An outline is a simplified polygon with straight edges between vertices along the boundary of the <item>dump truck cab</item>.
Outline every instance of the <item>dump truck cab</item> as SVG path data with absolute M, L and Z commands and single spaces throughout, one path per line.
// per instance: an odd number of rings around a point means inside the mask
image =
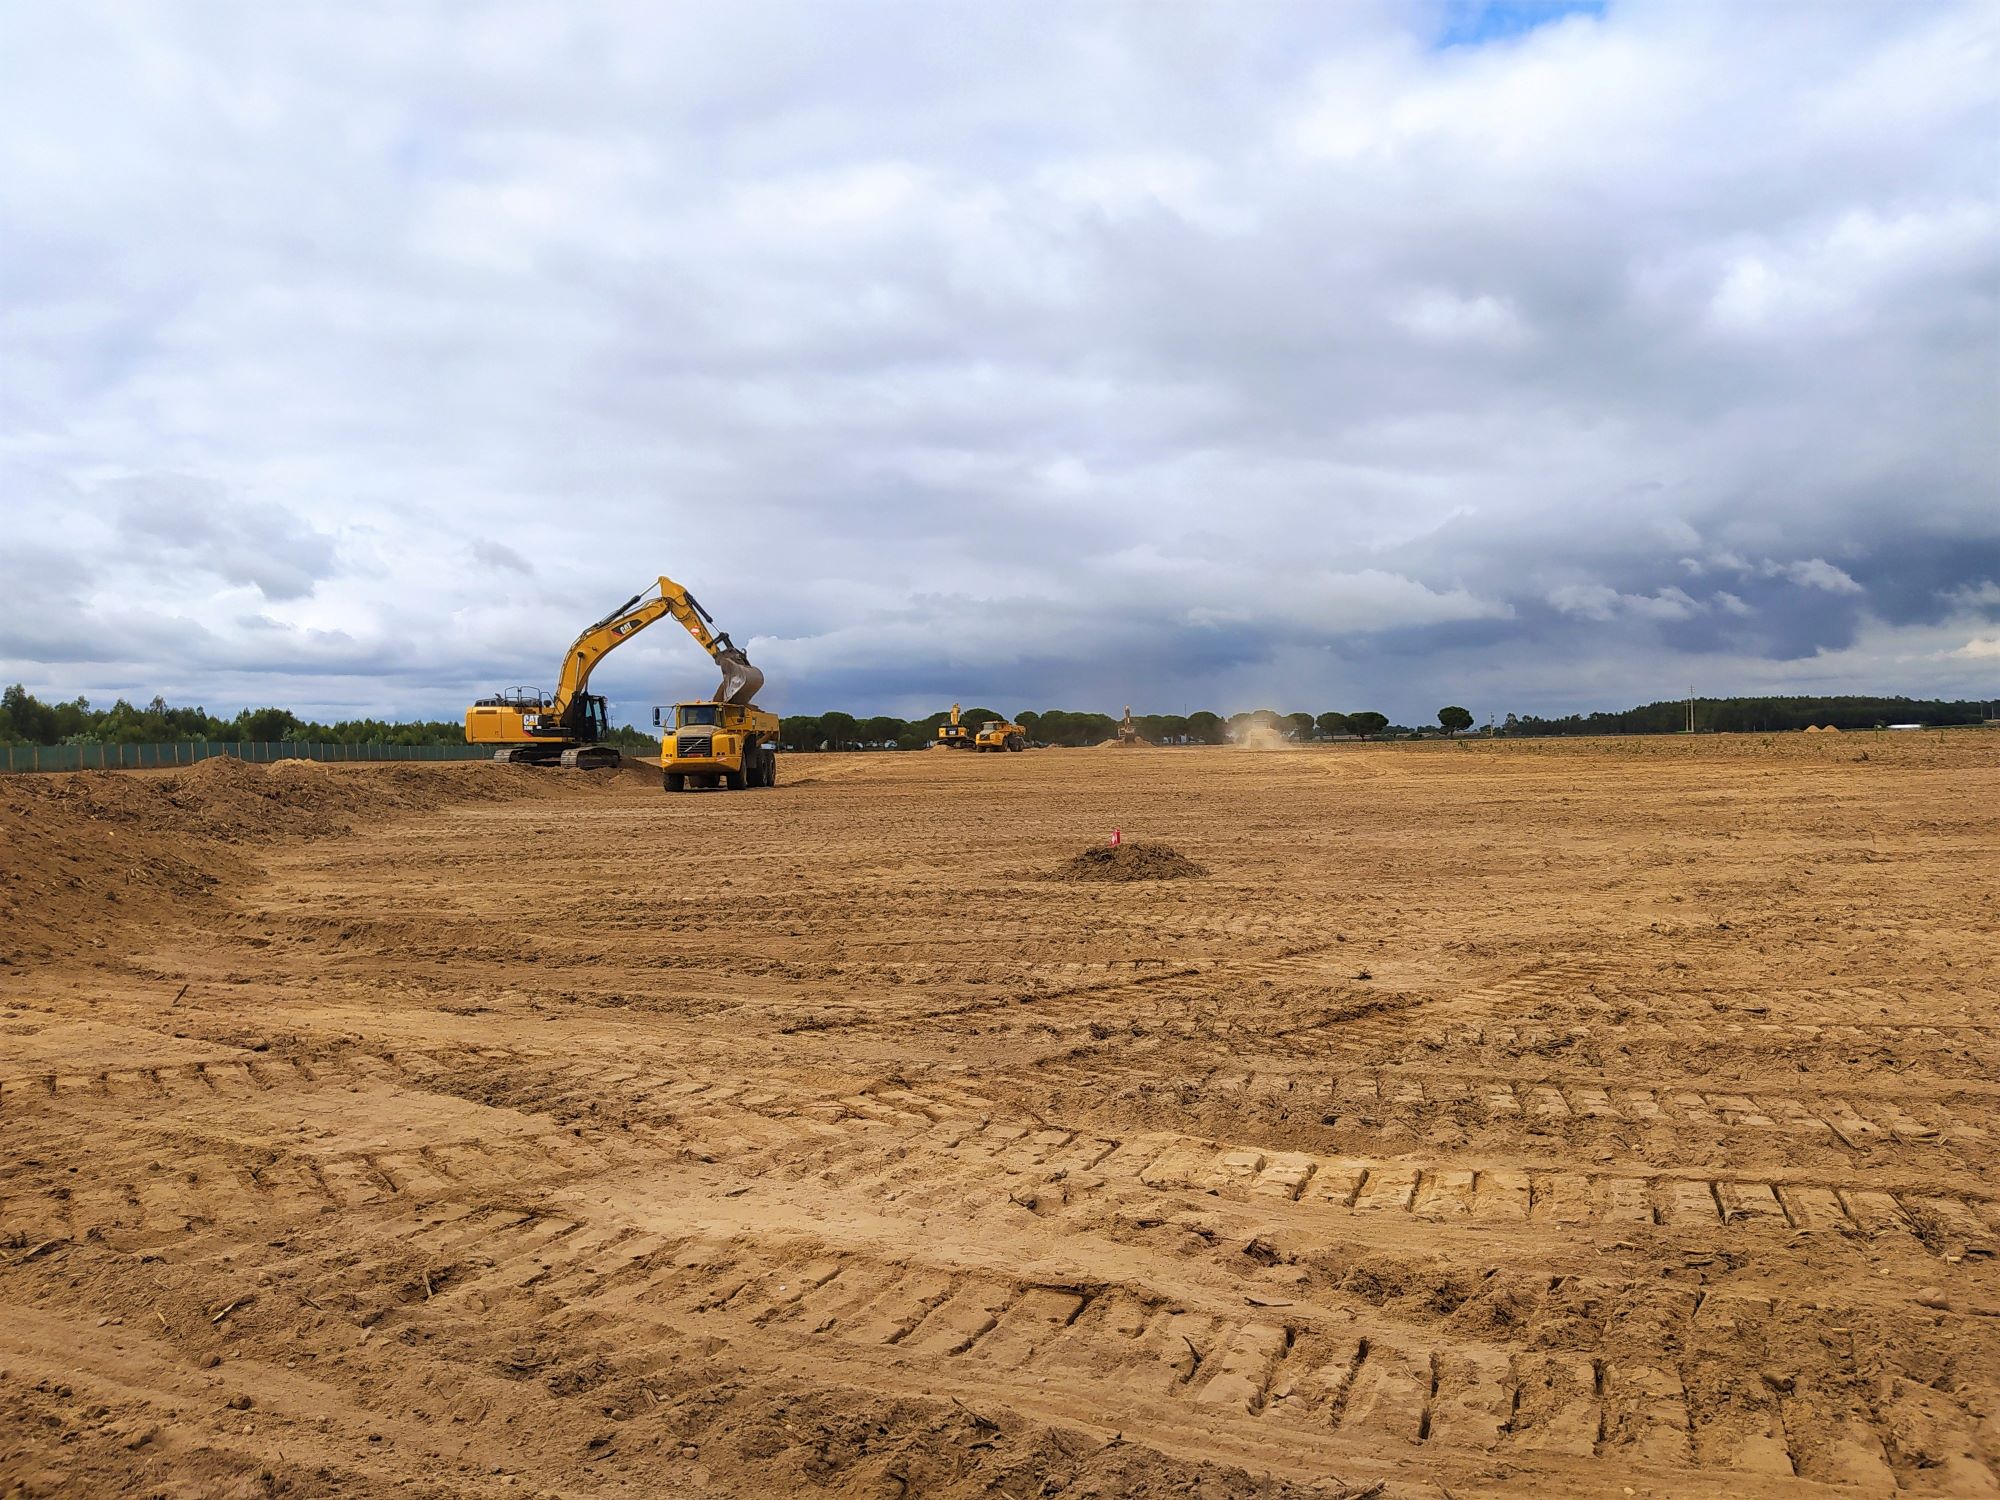
M 710 701 L 679 702 L 665 713 L 656 707 L 653 721 L 663 728 L 661 761 L 664 789 L 672 793 L 697 788 L 725 787 L 731 790 L 775 785 L 779 722 L 777 716 L 750 705 Z

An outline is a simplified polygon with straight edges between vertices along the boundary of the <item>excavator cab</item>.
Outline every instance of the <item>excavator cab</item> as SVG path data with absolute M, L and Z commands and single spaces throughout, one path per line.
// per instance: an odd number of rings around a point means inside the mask
M 595 745 L 609 738 L 610 730 L 606 700 L 603 695 L 586 694 L 580 695 L 576 722 L 571 729 L 573 736 L 587 744 Z

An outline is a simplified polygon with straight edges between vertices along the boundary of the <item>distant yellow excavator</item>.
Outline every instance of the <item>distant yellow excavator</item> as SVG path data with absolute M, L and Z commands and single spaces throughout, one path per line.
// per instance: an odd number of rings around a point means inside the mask
M 712 618 L 682 586 L 662 575 L 652 590 L 640 593 L 585 630 L 568 649 L 556 689 L 551 695 L 523 687 L 478 700 L 465 714 L 465 735 L 468 744 L 492 744 L 498 762 L 589 769 L 617 768 L 623 758 L 614 747 L 601 743 L 610 733 L 604 698 L 586 691 L 592 670 L 607 653 L 664 615 L 672 615 L 710 655 L 724 674 L 712 701 L 727 705 L 747 705 L 765 679 L 725 632 L 711 631 Z
M 961 706 L 955 702 L 952 706 L 949 723 L 938 726 L 937 743 L 940 748 L 964 749 L 973 747 L 974 737 L 971 727 L 961 722 Z

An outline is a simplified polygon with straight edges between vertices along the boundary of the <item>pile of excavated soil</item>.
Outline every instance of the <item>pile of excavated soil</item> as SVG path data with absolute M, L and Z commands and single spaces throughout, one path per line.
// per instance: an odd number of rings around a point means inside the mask
M 1208 873 L 1206 868 L 1166 846 L 1132 842 L 1115 846 L 1100 846 L 1084 850 L 1054 873 L 1053 878 L 1071 881 L 1117 881 L 1168 880 L 1201 876 Z
M 218 756 L 183 770 L 164 773 L 119 771 L 0 776 L 0 968 L 37 962 L 104 944 L 112 928 L 165 906 L 190 904 L 245 864 L 236 846 L 338 835 L 369 822 L 469 802 L 497 801 L 624 780 L 483 763 L 330 765 L 296 759 L 260 766 Z

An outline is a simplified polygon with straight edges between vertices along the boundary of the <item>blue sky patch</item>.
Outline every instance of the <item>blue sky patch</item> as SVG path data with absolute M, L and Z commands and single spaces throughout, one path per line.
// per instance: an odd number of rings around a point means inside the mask
M 1449 0 L 1437 45 L 1441 48 L 1477 45 L 1514 38 L 1571 15 L 1603 16 L 1606 0 Z

